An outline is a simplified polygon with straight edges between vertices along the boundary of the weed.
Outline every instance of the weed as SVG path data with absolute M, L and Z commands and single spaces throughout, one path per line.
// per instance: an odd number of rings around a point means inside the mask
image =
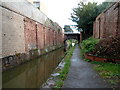
M 119 81 L 120 83 L 120 81 L 117 80 L 120 78 L 119 67 L 120 69 L 120 64 L 108 63 L 99 62 L 95 61 L 90 62 L 93 64 L 95 64 L 95 65 L 94 69 L 100 72 L 98 72 L 100 75 L 101 76 L 105 79 L 107 79 L 109 83 L 113 85 L 113 87 L 118 84 Z
M 64 81 L 58 80 L 60 81 L 56 81 L 56 85 L 55 88 L 61 88 L 64 83 L 62 82 Z
M 66 78 L 69 71 L 69 70 L 71 63 L 70 59 L 71 59 L 72 54 L 74 50 L 74 47 L 71 47 L 67 52 L 67 54 L 64 59 L 65 65 L 63 69 L 59 72 L 61 74 L 58 76 L 59 80 L 55 83 L 57 84 L 53 87 L 56 88 L 61 88 L 64 83 L 64 81 Z

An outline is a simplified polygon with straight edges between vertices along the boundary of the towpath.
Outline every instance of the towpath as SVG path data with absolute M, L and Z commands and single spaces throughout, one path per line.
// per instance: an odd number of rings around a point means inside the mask
M 71 59 L 71 64 L 70 71 L 69 71 L 67 79 L 66 79 L 64 84 L 63 87 L 64 88 L 109 88 L 110 86 L 106 81 L 101 78 L 93 68 L 93 65 L 89 63 L 82 60 L 80 56 L 80 50 L 78 45 L 77 44 L 73 53 L 73 55 Z

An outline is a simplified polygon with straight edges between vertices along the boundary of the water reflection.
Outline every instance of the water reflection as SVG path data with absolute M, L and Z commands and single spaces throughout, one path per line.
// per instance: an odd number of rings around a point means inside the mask
M 30 61 L 20 66 L 18 66 L 18 67 L 8 71 L 4 72 L 3 73 L 2 81 L 3 85 L 3 88 L 37 88 L 41 87 L 41 86 L 47 79 L 56 67 L 61 60 L 61 56 L 64 56 L 64 48 L 60 48 L 60 49 L 54 51 L 42 56 L 38 59 Z

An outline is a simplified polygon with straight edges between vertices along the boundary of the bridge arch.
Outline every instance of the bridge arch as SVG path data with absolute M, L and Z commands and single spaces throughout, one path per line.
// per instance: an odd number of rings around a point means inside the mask
M 74 39 L 78 41 L 79 44 L 80 42 L 80 33 L 76 33 L 66 32 L 64 34 L 64 42 L 65 44 L 66 40 Z

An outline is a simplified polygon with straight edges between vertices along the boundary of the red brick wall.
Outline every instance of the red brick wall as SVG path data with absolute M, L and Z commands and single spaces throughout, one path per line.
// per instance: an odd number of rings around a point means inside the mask
M 43 25 L 39 23 L 37 23 L 34 21 L 30 19 L 26 18 L 25 18 L 24 22 L 25 32 L 24 31 L 25 35 L 25 47 L 27 52 L 33 49 L 38 49 L 36 48 L 41 49 L 42 49 L 46 48 L 50 46 L 61 44 L 63 44 L 64 38 L 63 34 L 62 33 L 57 31 L 58 30 L 54 30 L 48 27 L 46 27 Z
M 47 47 L 47 27 L 45 27 L 44 32 L 45 36 L 44 34 L 45 38 L 44 36 L 45 40 L 45 46 L 43 47 Z
M 36 24 L 33 20 L 26 18 L 24 20 L 24 31 L 25 35 L 24 33 L 25 37 L 25 49 L 27 52 L 32 49 L 36 48 L 36 33 L 37 27 L 36 29 Z
M 55 45 L 57 45 L 57 35 L 58 37 L 56 30 L 55 32 Z
M 50 46 L 53 46 L 53 40 L 52 42 L 53 38 L 53 34 L 52 29 L 49 29 L 49 36 L 50 42 Z
M 118 3 L 116 3 L 112 5 L 109 9 L 102 13 L 97 17 L 95 22 L 94 23 L 94 27 L 93 25 L 94 29 L 93 32 L 93 36 L 96 38 L 100 38 L 115 37 L 118 33 L 117 34 L 118 28 L 118 19 L 119 15 L 118 12 L 120 8 L 118 8 Z
M 44 48 L 46 44 L 46 40 L 45 42 L 46 38 L 46 33 L 45 35 L 46 31 L 45 27 L 43 27 L 44 39 Z
M 117 3 L 110 8 L 110 9 L 105 12 L 105 37 L 106 37 L 110 36 L 108 37 L 112 36 L 115 37 L 116 35 L 117 26 L 118 24 L 117 25 L 118 15 L 118 7 L 116 7 L 117 5 Z
M 97 18 L 94 24 L 94 34 L 95 38 L 99 38 L 99 18 Z
M 52 30 L 52 45 L 54 45 L 54 30 Z
M 49 36 L 50 38 L 49 30 L 50 32 L 49 28 L 46 28 L 46 46 L 48 47 L 50 45 L 49 40 L 50 39 Z
M 119 4 L 118 2 L 119 6 L 118 9 L 119 7 L 118 12 L 118 27 L 117 32 L 116 32 L 119 37 L 120 35 L 120 1 Z
M 37 41 L 38 47 L 39 49 L 43 49 L 44 47 L 44 36 L 43 25 L 41 24 L 37 24 Z
M 104 28 L 105 22 L 105 18 L 104 13 L 101 13 L 96 19 L 95 23 L 94 24 L 94 31 L 93 31 L 94 33 L 94 37 L 97 38 L 104 38 L 105 30 L 105 26 Z
M 104 38 L 105 36 L 105 16 L 102 12 L 100 19 L 100 31 L 99 34 L 100 32 L 99 36 L 100 34 L 99 38 Z
M 53 29 L 53 45 L 55 45 L 55 31 Z

